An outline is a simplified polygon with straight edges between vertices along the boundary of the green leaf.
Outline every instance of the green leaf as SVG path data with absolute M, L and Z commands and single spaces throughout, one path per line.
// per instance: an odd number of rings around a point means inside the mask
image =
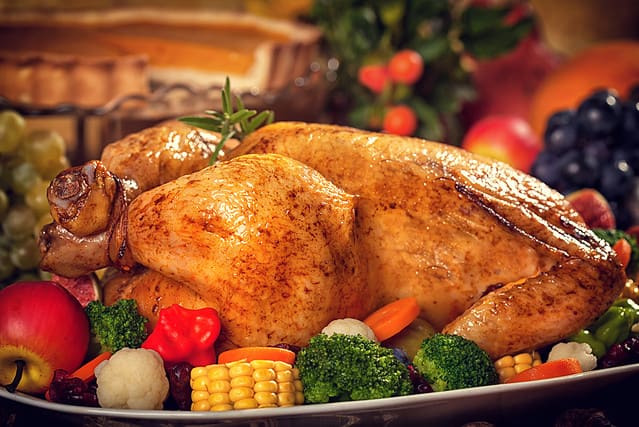
M 230 80 L 227 76 L 224 87 L 221 92 L 222 112 L 211 110 L 205 110 L 205 116 L 187 116 L 178 118 L 178 120 L 193 126 L 212 131 L 221 133 L 221 139 L 216 146 L 210 160 L 211 165 L 216 161 L 220 151 L 226 142 L 231 138 L 235 137 L 241 141 L 244 137 L 264 124 L 272 123 L 274 119 L 274 113 L 268 109 L 259 113 L 255 110 L 245 108 L 240 96 L 235 95 L 235 103 L 238 110 L 234 110 L 230 85 Z

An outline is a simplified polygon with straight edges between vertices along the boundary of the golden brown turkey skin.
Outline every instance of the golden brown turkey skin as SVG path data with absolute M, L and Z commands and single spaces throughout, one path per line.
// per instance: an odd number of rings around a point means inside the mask
M 177 121 L 170 121 L 130 134 L 115 142 L 108 144 L 104 149 L 101 156 L 101 160 L 107 169 L 123 181 L 129 201 L 133 199 L 140 193 L 156 186 L 170 181 L 178 177 L 201 169 L 208 166 L 216 145 L 220 141 L 219 135 L 194 128 Z
M 230 157 L 251 153 L 278 153 L 298 160 L 317 170 L 339 187 L 359 197 L 357 225 L 361 249 L 368 265 L 368 291 L 380 295 L 376 298 L 377 306 L 404 296 L 417 296 L 424 317 L 437 328 L 473 339 L 493 357 L 539 347 L 556 341 L 580 329 L 603 312 L 622 291 L 625 275 L 610 247 L 586 228 L 578 215 L 561 195 L 537 180 L 504 164 L 484 159 L 449 145 L 328 125 L 280 122 L 265 127 L 250 135 Z M 529 277 L 521 284 L 507 284 Z
M 123 272 L 115 269 L 109 270 L 103 279 L 103 302 L 107 305 L 113 304 L 120 299 L 136 299 L 138 312 L 149 320 L 147 325 L 150 331 L 155 327 L 161 309 L 177 304 L 193 309 L 208 307 L 210 303 L 187 284 L 177 282 L 152 270 L 144 268 L 138 268 L 130 272 Z
M 188 285 L 187 293 L 195 292 L 220 313 L 224 335 L 219 345 L 223 347 L 277 344 L 283 342 L 295 345 L 303 345 L 333 319 L 344 317 L 364 317 L 373 307 L 372 293 L 365 290 L 365 267 L 358 255 L 353 223 L 357 199 L 338 188 L 312 169 L 290 158 L 271 154 L 245 156 L 215 165 L 177 179 L 143 193 L 133 200 L 128 211 L 128 245 L 136 261 L 176 282 Z

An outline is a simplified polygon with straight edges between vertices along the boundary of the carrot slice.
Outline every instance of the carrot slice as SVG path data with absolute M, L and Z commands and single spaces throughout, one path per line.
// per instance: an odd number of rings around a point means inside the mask
M 282 361 L 293 365 L 295 361 L 296 355 L 294 351 L 278 347 L 270 347 L 266 346 L 262 347 L 258 346 L 252 347 L 243 347 L 227 350 L 218 354 L 218 363 L 222 364 L 241 360 L 245 360 L 249 362 L 253 360 L 265 360 Z
M 398 333 L 412 323 L 418 317 L 420 309 L 415 297 L 407 297 L 392 302 L 378 309 L 364 319 L 364 323 L 370 327 L 379 341 L 384 341 Z
M 99 354 L 94 358 L 90 360 L 70 374 L 70 377 L 76 377 L 81 379 L 86 382 L 92 381 L 95 377 L 94 369 L 102 362 L 110 358 L 112 353 L 107 351 Z
M 559 359 L 543 363 L 525 370 L 504 381 L 507 383 L 512 383 L 539 380 L 564 376 L 583 372 L 580 364 L 578 360 L 573 358 L 566 358 L 564 359 Z
M 613 245 L 613 249 L 616 253 L 618 259 L 622 265 L 625 270 L 630 261 L 632 253 L 632 248 L 629 242 L 625 239 L 621 238 Z

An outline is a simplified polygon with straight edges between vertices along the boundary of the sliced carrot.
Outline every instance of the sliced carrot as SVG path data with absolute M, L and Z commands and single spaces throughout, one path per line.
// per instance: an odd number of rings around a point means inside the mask
M 613 249 L 616 253 L 618 259 L 622 265 L 624 269 L 627 267 L 630 261 L 632 253 L 632 248 L 629 242 L 625 239 L 621 238 L 613 245 Z
M 243 347 L 227 350 L 218 354 L 218 363 L 221 364 L 243 360 L 249 361 L 256 360 L 265 360 L 282 361 L 293 365 L 295 361 L 296 355 L 294 351 L 278 347 L 270 347 L 266 346 L 262 347 L 258 346 L 252 347 Z
M 580 364 L 578 360 L 573 358 L 566 358 L 564 359 L 559 359 L 543 363 L 525 370 L 504 381 L 506 383 L 512 383 L 539 380 L 564 376 L 583 372 Z
M 364 323 L 370 327 L 379 341 L 384 341 L 395 335 L 412 323 L 416 319 L 420 312 L 420 308 L 415 297 L 406 297 L 390 303 L 378 309 L 364 319 Z
M 95 377 L 94 369 L 102 362 L 110 358 L 112 354 L 111 352 L 104 352 L 99 354 L 94 358 L 90 360 L 70 374 L 70 377 L 74 377 L 79 378 L 86 382 L 92 381 Z

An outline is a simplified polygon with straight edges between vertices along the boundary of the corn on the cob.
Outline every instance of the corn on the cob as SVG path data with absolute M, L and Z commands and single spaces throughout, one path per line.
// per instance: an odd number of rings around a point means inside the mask
M 298 370 L 288 363 L 280 361 L 264 360 L 254 360 L 249 362 L 243 361 L 195 367 L 191 370 L 191 411 L 222 411 L 226 410 L 292 406 L 304 403 L 303 389 Z
M 536 366 L 542 363 L 540 355 L 536 350 L 531 352 L 525 352 L 514 355 L 515 356 L 510 355 L 504 356 L 498 359 L 493 363 L 499 375 L 500 381 L 502 383 L 509 378 L 534 366 Z

